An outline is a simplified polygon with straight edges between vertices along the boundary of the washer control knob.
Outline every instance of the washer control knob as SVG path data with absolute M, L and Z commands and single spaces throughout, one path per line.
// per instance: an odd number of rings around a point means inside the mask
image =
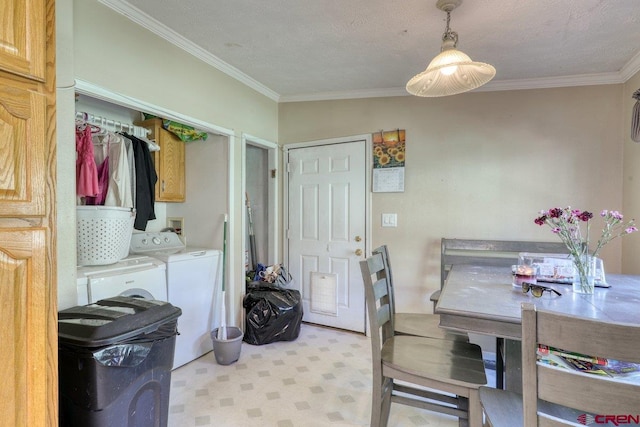
M 148 244 L 148 240 L 145 238 L 144 237 L 141 241 L 141 242 L 143 245 L 147 245 Z
M 161 243 L 161 240 L 157 237 L 153 237 L 152 240 L 153 244 L 158 245 L 162 244 Z

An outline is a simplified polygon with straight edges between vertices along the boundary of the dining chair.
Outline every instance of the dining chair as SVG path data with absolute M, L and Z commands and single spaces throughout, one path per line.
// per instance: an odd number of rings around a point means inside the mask
M 397 313 L 395 303 L 395 291 L 389 252 L 387 245 L 383 245 L 371 251 L 374 254 L 381 254 L 385 267 L 380 274 L 387 274 L 387 279 L 389 302 L 394 330 L 396 335 L 410 335 L 453 340 L 468 341 L 468 334 L 464 333 L 454 333 L 444 329 L 439 326 L 439 322 L 440 316 L 432 313 Z
M 378 252 L 360 263 L 363 278 L 372 349 L 373 384 L 372 391 L 371 427 L 387 426 L 391 403 L 393 402 L 459 417 L 459 426 L 479 427 L 483 424 L 478 391 L 481 386 L 487 384 L 480 346 L 466 342 L 396 334 L 393 327 L 388 282 L 389 275 L 382 255 Z
M 613 366 L 612 360 L 640 364 L 640 325 L 618 323 L 578 317 L 572 315 L 538 309 L 531 303 L 522 303 L 522 365 L 523 387 L 522 395 L 513 392 L 485 387 L 480 388 L 480 396 L 487 423 L 491 427 L 568 426 L 598 424 L 622 425 L 633 421 L 636 426 L 640 421 L 629 417 L 639 418 L 640 384 L 637 377 L 633 380 L 612 376 L 581 372 L 575 369 L 555 366 L 538 360 L 536 353 L 539 343 L 566 351 L 605 358 Z

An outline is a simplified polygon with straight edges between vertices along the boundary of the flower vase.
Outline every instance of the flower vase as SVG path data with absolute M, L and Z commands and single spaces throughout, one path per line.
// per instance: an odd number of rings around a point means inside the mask
M 589 255 L 581 255 L 581 256 L 574 258 L 574 275 L 572 285 L 573 293 L 589 294 L 593 294 L 595 285 L 596 263 L 596 258 Z

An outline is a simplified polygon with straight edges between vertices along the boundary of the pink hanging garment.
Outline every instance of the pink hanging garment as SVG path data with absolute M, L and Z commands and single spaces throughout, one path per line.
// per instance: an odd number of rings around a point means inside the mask
M 82 197 L 87 196 L 95 196 L 99 194 L 98 173 L 94 158 L 94 153 L 90 126 L 86 125 L 83 129 L 76 129 L 76 179 L 77 195 Z
M 87 205 L 104 205 L 106 197 L 108 191 L 109 179 L 109 156 L 107 155 L 102 163 L 97 168 L 98 182 L 98 186 L 99 190 L 97 195 L 94 197 L 87 196 L 85 200 Z M 107 147 L 107 153 L 109 152 Z

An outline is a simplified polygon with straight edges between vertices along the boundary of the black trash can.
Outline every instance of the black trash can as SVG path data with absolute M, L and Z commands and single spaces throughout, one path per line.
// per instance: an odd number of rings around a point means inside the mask
M 115 297 L 102 300 L 94 304 L 69 308 L 58 313 L 59 343 L 59 380 L 60 426 L 81 427 L 163 427 L 167 426 L 171 372 L 173 362 L 178 319 L 182 310 L 166 302 L 146 300 L 128 297 Z
M 295 341 L 299 335 L 303 314 L 301 295 L 299 291 L 256 282 L 247 284 L 247 292 L 243 300 L 243 306 L 246 310 L 244 341 L 254 345 L 261 345 L 279 341 Z

